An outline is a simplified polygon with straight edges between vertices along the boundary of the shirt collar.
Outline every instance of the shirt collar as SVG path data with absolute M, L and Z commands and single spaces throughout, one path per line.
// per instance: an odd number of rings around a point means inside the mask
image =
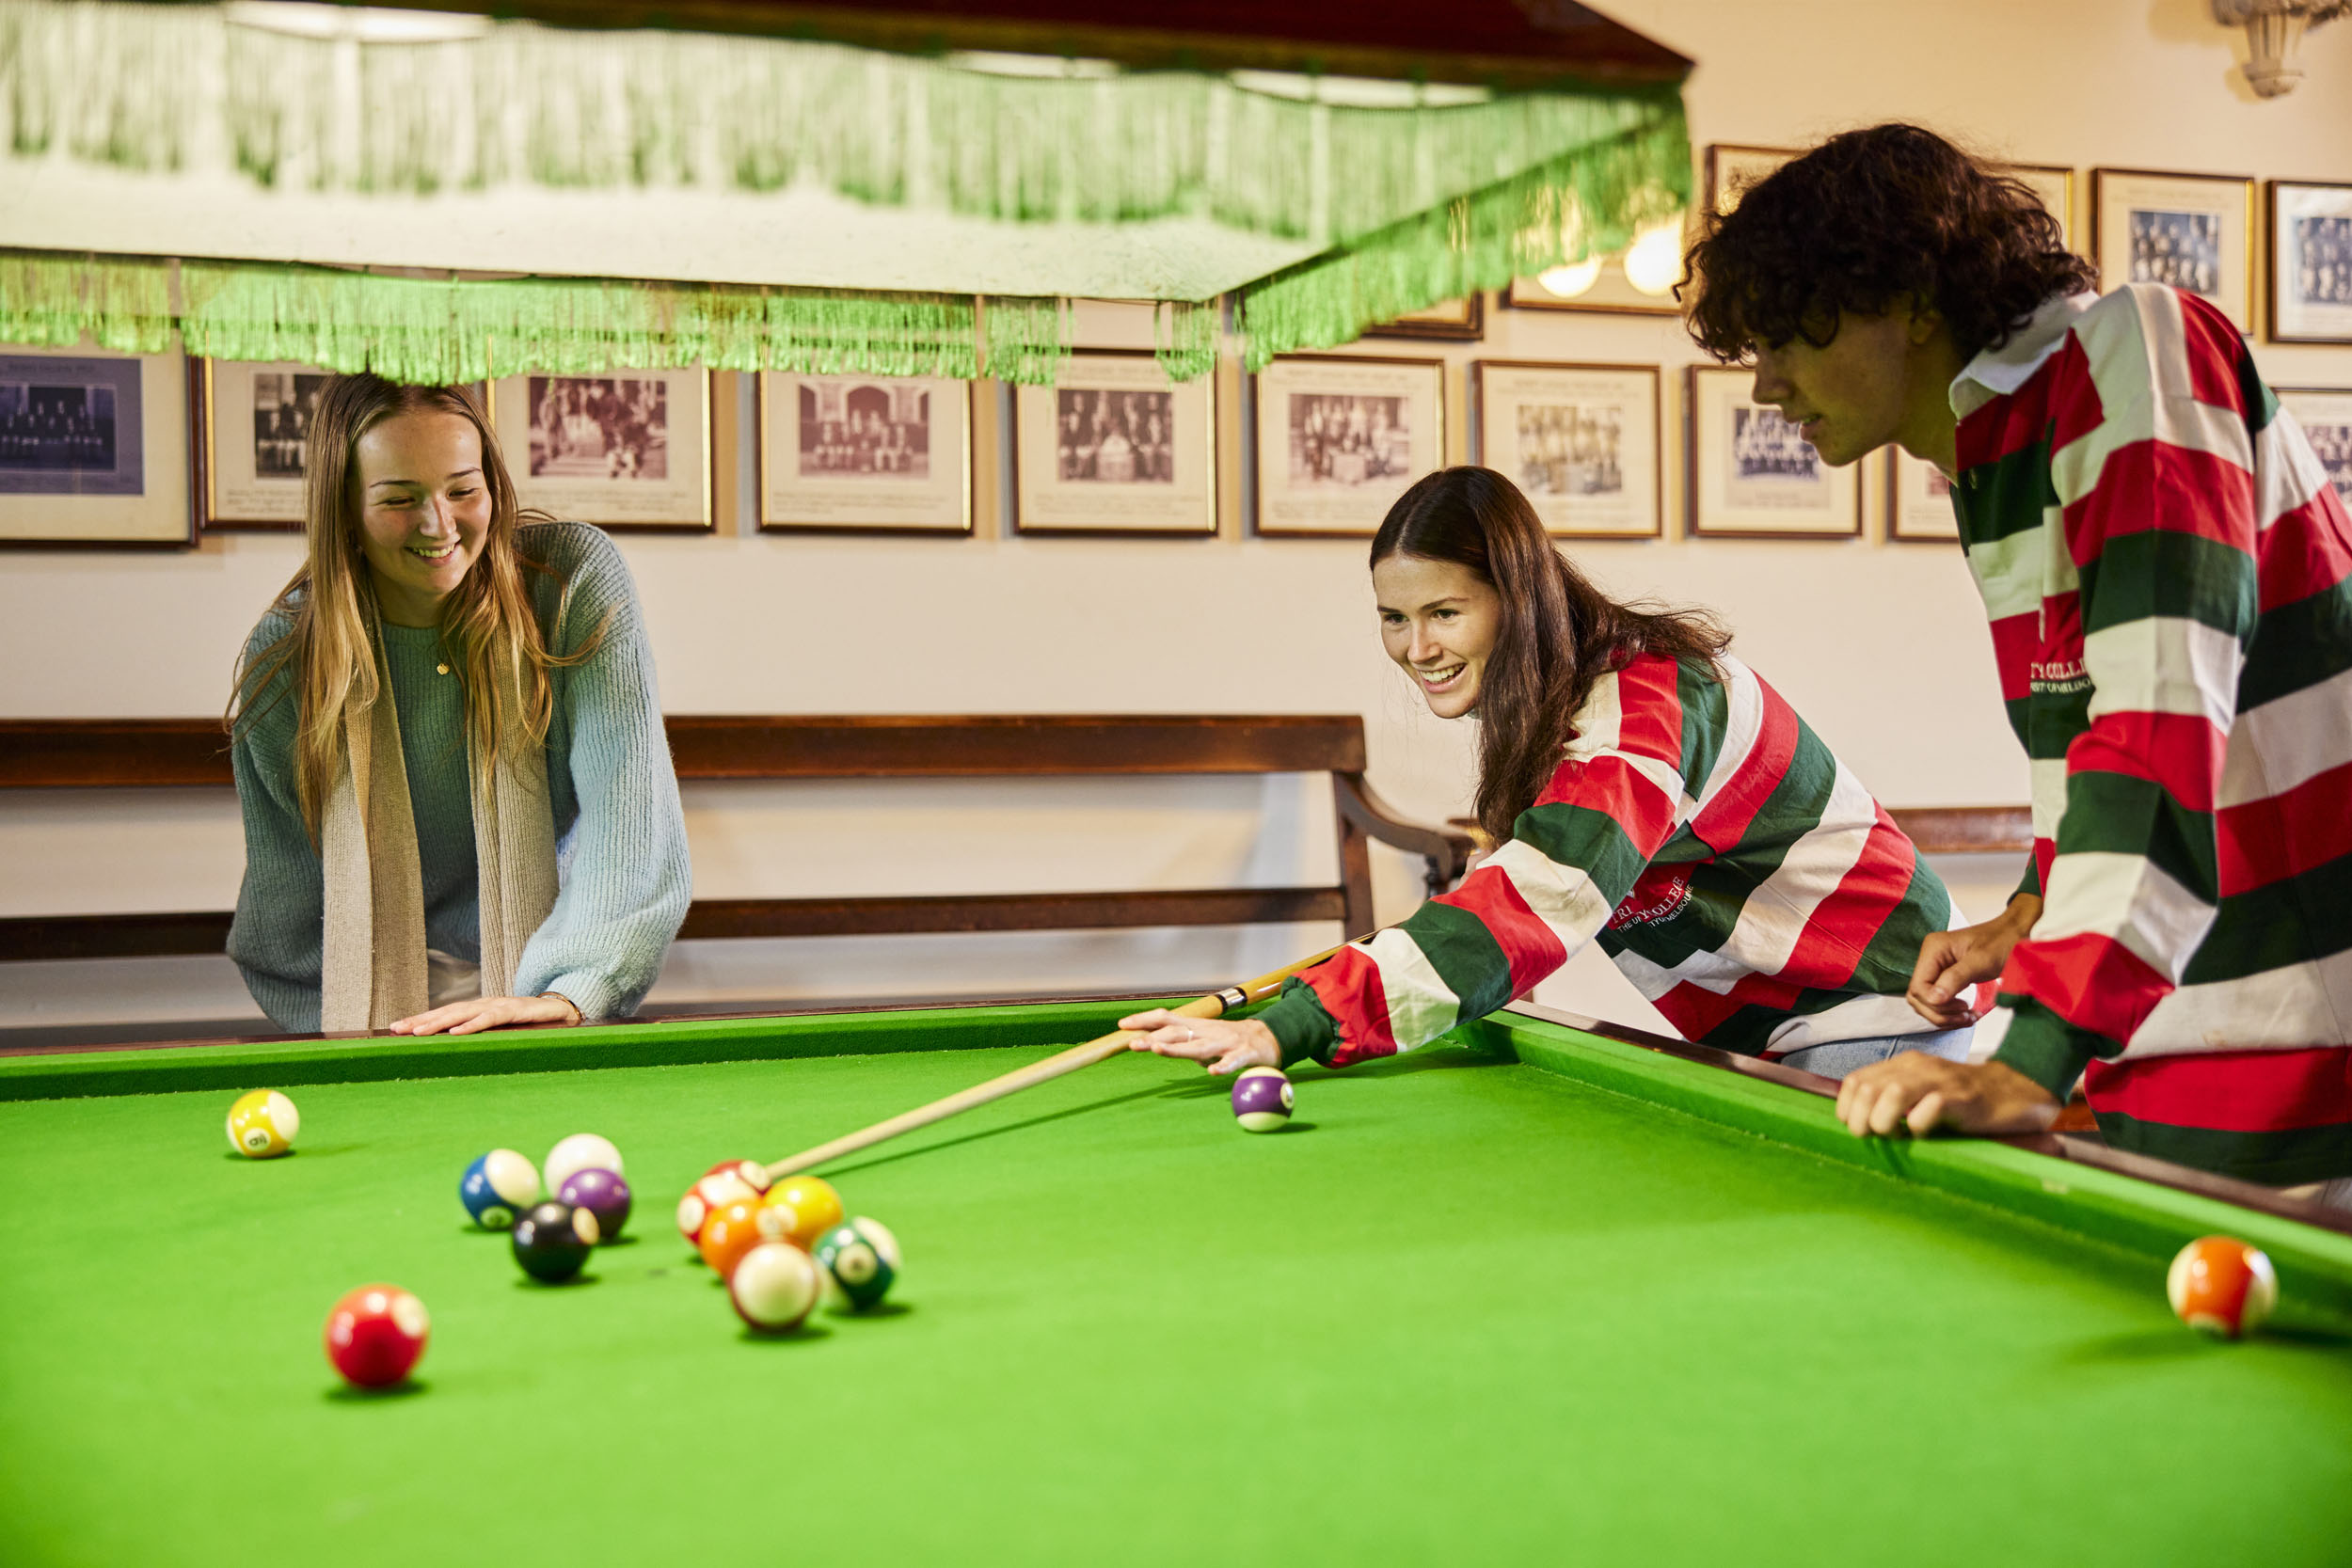
M 1979 353 L 1952 382 L 1948 397 L 1955 415 L 1963 419 L 1996 397 L 2016 392 L 2056 351 L 2077 318 L 2098 301 L 2099 295 L 2090 291 L 2074 294 L 2054 294 L 2045 299 L 2002 346 Z

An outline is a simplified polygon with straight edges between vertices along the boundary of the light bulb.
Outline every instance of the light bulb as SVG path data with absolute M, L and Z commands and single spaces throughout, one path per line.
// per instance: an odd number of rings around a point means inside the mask
M 1653 229 L 1638 237 L 1624 258 L 1624 270 L 1630 286 L 1646 295 L 1661 296 L 1669 294 L 1680 279 L 1682 271 L 1679 226 L 1669 226 Z
M 1551 267 L 1540 273 L 1536 281 L 1547 291 L 1557 297 L 1573 298 L 1590 290 L 1598 278 L 1603 263 L 1599 257 L 1591 257 L 1580 262 Z

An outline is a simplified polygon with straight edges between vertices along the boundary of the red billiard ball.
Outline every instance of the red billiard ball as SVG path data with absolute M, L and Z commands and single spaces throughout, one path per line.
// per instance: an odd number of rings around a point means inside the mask
M 324 1337 L 327 1356 L 346 1381 L 361 1388 L 382 1388 L 405 1381 L 422 1353 L 429 1330 L 429 1318 L 423 1304 L 413 1294 L 392 1284 L 373 1284 L 352 1291 L 336 1303 L 326 1321 Z
M 2277 1279 L 2271 1262 L 2262 1251 L 2227 1236 L 2207 1236 L 2189 1243 L 2176 1257 L 2168 1271 L 2168 1295 L 2174 1313 L 2193 1327 L 2219 1337 L 2233 1338 L 2255 1328 L 2268 1317 L 2277 1300 Z
M 691 1244 L 699 1245 L 701 1231 L 710 1214 L 728 1204 L 739 1201 L 758 1202 L 761 1189 L 754 1187 L 740 1173 L 731 1167 L 739 1163 L 728 1162 L 699 1179 L 678 1203 L 675 1218 L 680 1234 Z

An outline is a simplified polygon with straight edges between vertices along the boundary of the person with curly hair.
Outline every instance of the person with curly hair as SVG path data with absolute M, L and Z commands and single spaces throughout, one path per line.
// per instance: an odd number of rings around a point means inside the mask
M 1891 123 L 1838 135 L 1753 185 L 1732 212 L 1710 218 L 1688 256 L 1688 329 L 1718 359 L 1754 365 L 1756 401 L 1777 407 L 1833 465 L 1893 443 L 1951 475 L 1963 542 L 1989 616 L 2005 705 L 2031 762 L 2035 850 L 2024 885 L 1996 919 L 1925 939 L 1908 994 L 1925 1017 L 1945 1020 L 1968 984 L 1996 978 L 2009 1026 L 1991 1060 L 1970 1065 L 1908 1053 L 1857 1070 L 1842 1083 L 1838 1113 L 1856 1134 L 2019 1132 L 2048 1126 L 2078 1078 L 2108 1143 L 2265 1184 L 2324 1183 L 2328 1201 L 2352 1202 L 2352 526 L 2303 435 L 2260 377 L 2242 335 L 2206 301 L 2162 284 L 2134 283 L 2104 294 L 2032 194 L 1928 130 Z

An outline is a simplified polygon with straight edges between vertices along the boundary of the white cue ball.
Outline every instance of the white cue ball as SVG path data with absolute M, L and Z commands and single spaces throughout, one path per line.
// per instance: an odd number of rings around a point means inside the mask
M 560 1191 L 564 1182 L 580 1170 L 602 1169 L 625 1176 L 620 1153 L 612 1143 L 599 1135 L 582 1132 L 563 1138 L 549 1152 L 544 1165 L 545 1191 L 551 1195 Z

